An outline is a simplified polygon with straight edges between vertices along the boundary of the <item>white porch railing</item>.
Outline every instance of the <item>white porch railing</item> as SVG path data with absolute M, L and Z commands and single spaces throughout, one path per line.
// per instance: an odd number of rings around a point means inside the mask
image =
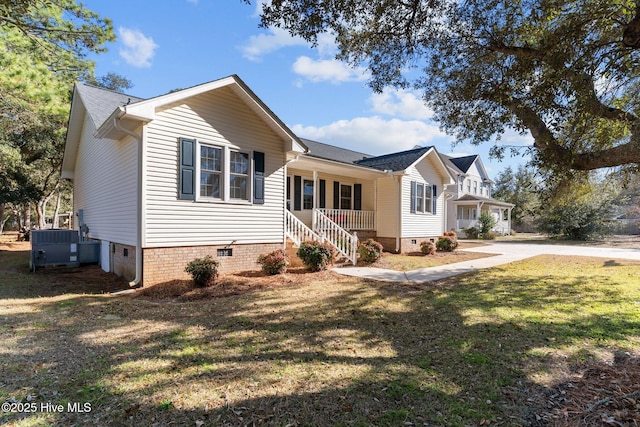
M 313 227 L 314 231 L 323 237 L 340 253 L 352 262 L 354 266 L 357 262 L 357 257 L 358 239 L 357 234 L 351 234 L 330 218 L 319 210 L 314 210 L 313 215 Z
M 318 211 L 314 211 L 314 215 L 313 222 L 315 231 L 309 228 L 287 209 L 285 216 L 285 228 L 286 236 L 290 239 L 297 245 L 304 241 L 311 240 L 322 242 L 327 242 L 354 265 L 357 263 L 357 257 L 358 239 L 356 234 L 351 234 L 342 228 L 325 215 Z
M 479 221 L 476 219 L 457 219 L 457 230 L 461 230 L 465 228 L 474 227 L 479 225 Z M 493 226 L 493 231 L 501 235 L 508 235 L 510 232 L 509 228 L 508 221 L 498 221 L 494 227 Z
M 299 245 L 302 241 L 311 240 L 321 241 L 323 240 L 321 236 L 317 234 L 296 217 L 291 212 L 287 210 L 285 216 L 285 228 L 286 236 L 292 240 L 294 244 Z
M 351 210 L 335 209 L 316 209 L 319 211 L 330 219 L 339 226 L 347 230 L 375 230 L 374 211 Z

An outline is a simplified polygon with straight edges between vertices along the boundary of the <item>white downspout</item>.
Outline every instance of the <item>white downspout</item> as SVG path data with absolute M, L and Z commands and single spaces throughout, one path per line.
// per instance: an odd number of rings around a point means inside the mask
M 130 287 L 135 288 L 140 287 L 142 278 L 142 246 L 143 218 L 142 206 L 143 207 L 142 196 L 143 198 L 143 176 L 142 172 L 143 158 L 143 137 L 120 126 L 118 117 L 113 117 L 113 124 L 114 128 L 130 136 L 136 140 L 138 144 L 137 187 L 137 214 L 136 253 L 136 269 L 135 278 L 129 284 Z

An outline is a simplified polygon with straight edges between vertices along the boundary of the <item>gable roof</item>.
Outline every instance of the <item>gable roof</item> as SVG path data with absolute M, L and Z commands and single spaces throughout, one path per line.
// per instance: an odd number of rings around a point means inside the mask
M 475 162 L 479 155 L 469 155 L 471 156 L 458 157 L 456 158 L 447 156 L 450 162 L 458 168 L 461 172 L 466 173 L 474 162 Z
M 87 112 L 93 121 L 96 128 L 100 127 L 109 116 L 119 107 L 144 100 L 136 97 L 94 86 L 78 82 L 75 87 L 75 89 L 82 101 Z
M 511 207 L 515 206 L 514 204 L 503 202 L 493 198 L 482 197 L 476 195 L 466 194 L 454 200 L 454 202 L 467 202 L 471 201 L 476 202 L 481 202 L 493 205 L 507 207 Z
M 429 146 L 427 147 L 422 147 L 375 157 L 371 157 L 354 162 L 360 166 L 365 166 L 380 170 L 402 171 L 406 169 L 435 147 Z
M 369 158 L 374 156 L 352 150 L 315 141 L 303 138 L 300 138 L 309 150 L 307 154 L 309 156 L 347 163 L 356 163 L 365 158 Z

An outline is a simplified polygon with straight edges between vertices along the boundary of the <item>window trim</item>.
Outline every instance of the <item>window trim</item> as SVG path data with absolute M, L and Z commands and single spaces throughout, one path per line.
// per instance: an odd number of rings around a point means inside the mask
M 339 185 L 339 190 L 340 210 L 354 210 L 354 185 L 350 183 L 346 183 L 340 182 Z M 343 205 L 343 200 L 347 201 L 345 200 L 347 199 L 343 197 L 342 192 L 342 188 L 344 187 L 348 187 L 350 192 L 349 201 L 349 208 L 344 208 Z
M 301 179 L 302 179 L 301 186 L 301 211 L 308 211 L 313 210 L 314 206 L 315 198 L 315 183 L 313 179 L 312 178 L 308 178 L 303 176 Z M 310 194 L 311 198 L 311 207 L 306 209 L 305 204 L 305 183 L 308 183 L 306 182 L 311 182 L 312 193 Z
M 243 150 L 234 145 L 217 144 L 199 140 L 196 139 L 196 186 L 197 190 L 195 196 L 195 202 L 239 204 L 254 204 L 254 167 L 253 150 Z M 200 183 L 202 170 L 201 165 L 201 148 L 203 146 L 221 149 L 221 188 L 222 197 L 218 198 L 203 196 L 201 193 Z M 231 152 L 246 154 L 248 163 L 246 178 L 247 180 L 246 199 L 231 198 L 231 193 Z
M 429 214 L 434 215 L 433 210 L 433 185 L 425 182 L 414 181 L 415 183 L 415 189 L 414 200 L 413 204 L 415 208 L 413 213 L 420 214 Z

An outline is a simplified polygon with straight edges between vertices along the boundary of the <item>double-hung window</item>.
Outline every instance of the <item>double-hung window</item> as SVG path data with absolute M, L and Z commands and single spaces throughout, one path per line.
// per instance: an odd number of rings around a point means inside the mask
M 237 200 L 249 200 L 249 155 L 246 153 L 230 150 L 230 186 L 229 184 L 230 192 L 230 198 Z
M 216 147 L 201 145 L 200 150 L 200 196 L 221 199 L 223 198 L 223 193 L 222 186 L 223 182 L 222 169 L 222 149 Z
M 313 209 L 314 205 L 313 201 L 314 195 L 314 181 L 305 179 L 303 182 L 303 209 L 308 210 Z
M 419 183 L 415 183 L 415 213 L 433 213 L 433 199 L 432 186 L 428 184 Z
M 178 198 L 183 199 L 224 202 L 251 202 L 255 204 L 264 204 L 265 158 L 264 153 L 256 151 L 251 154 L 228 145 L 216 145 L 198 141 L 194 139 L 179 138 L 179 179 Z
M 347 210 L 352 210 L 352 185 L 340 184 L 340 209 Z

